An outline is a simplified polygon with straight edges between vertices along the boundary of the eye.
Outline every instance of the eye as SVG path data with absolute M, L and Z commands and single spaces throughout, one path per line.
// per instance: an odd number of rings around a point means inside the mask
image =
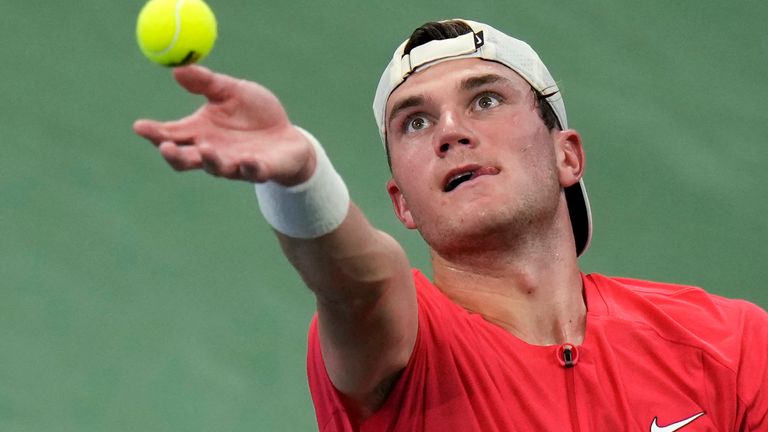
M 404 124 L 403 130 L 406 134 L 409 133 L 417 132 L 426 128 L 430 125 L 430 121 L 422 115 L 415 115 L 407 118 Z
M 474 101 L 474 108 L 481 110 L 485 110 L 493 108 L 497 106 L 502 102 L 502 98 L 498 95 L 494 93 L 485 93 L 478 96 Z

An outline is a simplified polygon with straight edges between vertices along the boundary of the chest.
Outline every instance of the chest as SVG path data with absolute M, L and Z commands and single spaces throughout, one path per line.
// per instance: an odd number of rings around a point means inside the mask
M 656 333 L 630 327 L 612 326 L 610 332 L 596 332 L 581 346 L 536 347 L 519 343 L 506 343 L 478 332 L 460 337 L 444 347 L 451 354 L 436 352 L 427 366 L 435 370 L 426 373 L 441 382 L 442 394 L 435 396 L 432 414 L 447 417 L 456 412 L 480 413 L 474 421 L 479 430 L 490 431 L 494 430 L 539 431 L 545 430 L 600 431 L 697 432 L 734 430 L 737 400 L 733 373 L 712 361 L 700 348 L 660 338 Z

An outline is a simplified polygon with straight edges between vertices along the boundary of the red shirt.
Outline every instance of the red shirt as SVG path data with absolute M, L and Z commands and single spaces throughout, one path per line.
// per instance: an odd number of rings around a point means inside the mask
M 419 324 L 416 344 L 408 364 L 381 408 L 361 424 L 359 431 L 500 431 L 586 431 L 599 432 L 630 431 L 670 432 L 685 427 L 684 432 L 711 431 L 768 431 L 768 370 L 768 315 L 754 304 L 710 295 L 699 288 L 608 277 L 596 274 L 582 276 L 588 311 L 586 332 L 582 346 L 531 346 L 499 327 L 455 304 L 418 271 L 414 271 L 418 301 Z M 308 376 L 320 431 L 352 431 L 345 409 L 324 368 L 315 318 L 309 331 Z

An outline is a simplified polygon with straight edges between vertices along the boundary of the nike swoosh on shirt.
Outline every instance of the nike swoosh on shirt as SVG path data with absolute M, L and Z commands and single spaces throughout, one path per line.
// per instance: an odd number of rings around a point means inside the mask
M 653 421 L 651 425 L 650 432 L 672 432 L 677 431 L 682 428 L 694 421 L 705 414 L 705 412 L 701 412 L 690 417 L 672 424 L 665 426 L 659 426 L 657 423 L 657 417 L 654 417 Z

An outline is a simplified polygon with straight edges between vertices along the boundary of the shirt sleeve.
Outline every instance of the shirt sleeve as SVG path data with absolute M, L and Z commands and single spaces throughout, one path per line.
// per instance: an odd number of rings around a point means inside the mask
M 738 430 L 742 432 L 768 431 L 768 314 L 758 306 L 745 302 L 744 306 L 741 360 L 737 374 L 739 403 L 742 407 Z
M 316 313 L 311 322 L 308 334 L 307 369 L 308 384 L 313 401 L 319 432 L 327 431 L 352 432 L 354 429 L 351 424 L 340 393 L 333 385 L 327 372 L 322 356 L 319 338 L 317 316 Z
M 309 388 L 313 401 L 320 432 L 356 432 L 403 430 L 423 430 L 423 420 L 428 402 L 428 394 L 438 392 L 437 388 L 443 389 L 446 382 L 435 379 L 429 379 L 430 371 L 437 369 L 434 362 L 441 358 L 452 358 L 444 355 L 430 355 L 435 349 L 434 344 L 445 345 L 444 335 L 449 332 L 450 322 L 447 318 L 452 315 L 444 310 L 453 307 L 421 273 L 413 270 L 417 293 L 419 318 L 416 342 L 408 364 L 393 385 L 387 398 L 377 412 L 358 425 L 353 425 L 343 402 L 343 395 L 334 387 L 326 370 L 321 351 L 318 328 L 317 316 L 313 317 L 308 336 L 308 347 L 307 368 Z M 452 428 L 450 424 L 435 430 L 480 430 L 476 428 Z

